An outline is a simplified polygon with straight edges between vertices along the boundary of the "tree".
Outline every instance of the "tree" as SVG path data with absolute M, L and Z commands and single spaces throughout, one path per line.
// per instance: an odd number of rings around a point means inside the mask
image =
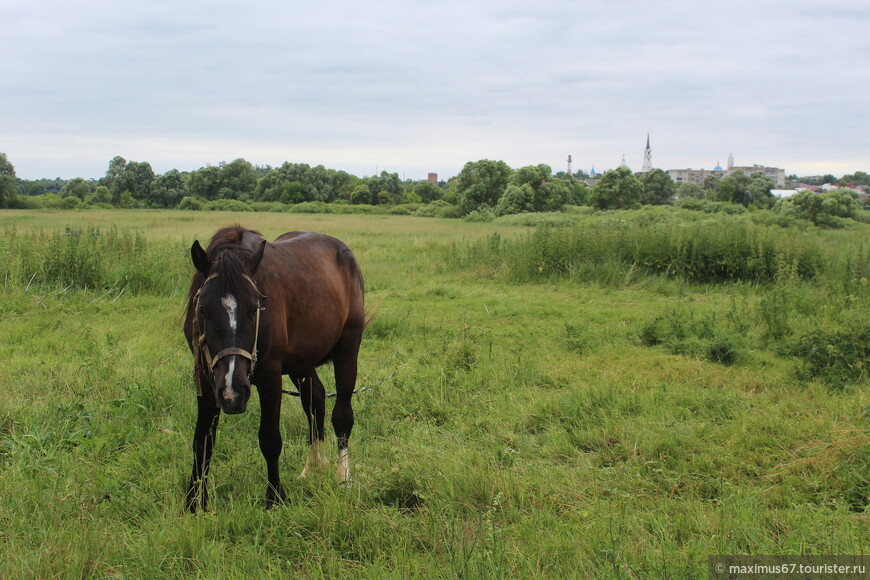
M 114 203 L 118 206 L 121 202 L 121 194 L 126 191 L 130 192 L 132 200 L 144 201 L 149 197 L 151 184 L 155 175 L 149 162 L 126 161 L 122 156 L 116 156 L 111 160 L 105 177 L 101 179 L 99 183 L 108 187 Z M 128 200 L 125 195 L 124 203 L 128 206 L 135 203 Z
M 186 193 L 184 180 L 180 172 L 175 168 L 161 175 L 154 178 L 150 190 L 149 204 L 156 207 L 175 208 Z
M 62 187 L 60 192 L 61 198 L 71 197 L 71 196 L 79 198 L 80 200 L 84 200 L 86 196 L 91 193 L 91 187 L 86 179 L 78 177 L 70 180 Z
M 14 166 L 9 161 L 5 153 L 0 152 L 0 207 L 6 207 L 12 201 L 16 194 L 16 178 Z
M 838 181 L 840 186 L 859 185 L 870 186 L 870 174 L 863 171 L 857 171 L 853 174 L 845 175 Z
M 257 184 L 258 179 L 257 174 L 253 167 L 249 162 L 242 158 L 239 158 L 229 163 L 222 163 L 218 165 L 220 170 L 218 176 L 219 184 L 217 188 L 219 198 L 226 199 L 239 199 L 243 197 L 250 198 L 254 194 Z
M 367 181 L 368 187 L 372 194 L 372 202 L 377 204 L 388 205 L 401 203 L 403 200 L 403 187 L 400 179 L 397 173 L 389 173 L 383 170 L 380 175 L 371 177 Z
M 534 191 L 530 184 L 526 183 L 521 185 L 511 184 L 507 186 L 505 192 L 497 202 L 494 213 L 498 216 L 530 212 L 535 211 L 534 204 Z
M 99 203 L 110 204 L 112 200 L 111 194 L 108 188 L 104 185 L 100 185 L 95 188 L 93 199 L 92 198 L 93 203 Z
M 574 205 L 586 205 L 590 204 L 590 188 L 582 181 L 575 179 L 568 181 L 569 191 L 569 196 L 568 203 Z
M 372 200 L 372 193 L 367 184 L 365 183 L 360 183 L 353 191 L 350 198 L 351 204 L 371 204 Z
M 831 218 L 850 218 L 855 216 L 860 208 L 856 194 L 849 190 L 837 189 L 820 195 L 810 191 L 802 191 L 785 200 L 781 200 L 777 205 L 777 211 L 784 213 L 790 213 L 788 205 L 790 204 L 794 209 L 794 213 L 799 217 L 810 220 L 814 225 L 823 225 L 838 226 L 837 220 Z
M 752 204 L 765 207 L 769 206 L 773 201 L 773 197 L 770 191 L 775 186 L 774 182 L 759 172 L 753 173 L 750 177 L 741 171 L 736 171 L 720 181 L 716 189 L 715 200 L 735 203 L 747 207 Z
M 110 192 L 114 192 L 114 182 L 122 176 L 127 164 L 127 160 L 120 156 L 115 156 L 110 162 L 104 178 L 100 179 L 99 184 L 109 188 Z
M 553 177 L 551 166 L 544 164 L 521 167 L 513 172 L 510 178 L 510 183 L 519 186 L 529 185 L 533 193 L 533 211 L 560 211 L 572 197 L 572 192 L 566 179 Z
M 198 197 L 208 200 L 212 200 L 217 199 L 220 188 L 220 168 L 213 166 L 207 166 L 191 173 L 188 180 L 188 191 L 191 196 Z
M 443 195 L 441 188 L 427 180 L 422 180 L 417 183 L 414 190 L 423 203 L 430 203 L 435 200 L 442 199 Z
M 675 185 L 673 180 L 668 173 L 661 169 L 655 169 L 645 173 L 640 177 L 643 187 L 643 193 L 641 199 L 641 203 L 645 205 L 662 205 L 670 203 L 676 192 Z
M 757 172 L 750 175 L 749 195 L 750 203 L 762 207 L 770 207 L 776 201 L 771 191 L 776 185 L 774 181 L 766 177 L 761 172 Z
M 688 197 L 702 199 L 705 197 L 705 192 L 703 187 L 693 182 L 686 182 L 679 184 L 676 188 L 677 197 L 683 198 Z
M 634 176 L 628 167 L 621 167 L 606 172 L 594 187 L 592 194 L 594 206 L 600 209 L 634 209 L 639 207 L 643 189 L 643 185 L 639 179 Z
M 715 192 L 715 200 L 747 206 L 751 203 L 751 198 L 749 188 L 751 181 L 749 177 L 742 171 L 736 171 L 723 179 L 717 184 Z
M 305 185 L 297 181 L 289 181 L 284 182 L 283 191 L 280 200 L 282 203 L 289 204 L 297 204 L 305 201 L 305 197 L 306 189 Z
M 296 203 L 306 201 L 316 201 L 331 202 L 338 198 L 349 199 L 352 192 L 358 180 L 346 172 L 328 169 L 321 165 L 313 167 L 303 163 L 298 164 L 286 162 L 280 167 L 271 170 L 259 180 L 253 193 L 253 198 L 258 201 L 280 201 L 287 193 L 287 183 L 301 184 L 301 189 L 296 185 L 291 186 L 290 198 Z
M 711 174 L 706 177 L 703 185 L 705 192 L 705 196 L 710 199 L 715 199 L 715 194 L 719 184 L 723 179 L 721 175 L 715 174 Z
M 457 199 L 462 213 L 466 214 L 483 206 L 493 208 L 505 191 L 512 172 L 511 168 L 503 161 L 480 160 L 466 163 L 459 175 L 456 190 Z

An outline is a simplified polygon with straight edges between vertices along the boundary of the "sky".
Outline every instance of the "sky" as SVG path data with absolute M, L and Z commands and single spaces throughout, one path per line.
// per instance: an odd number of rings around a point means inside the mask
M 870 171 L 870 3 L 865 0 L 656 0 L 515 1 L 511 0 L 320 0 L 315 2 L 154 0 L 0 0 L 0 146 L 21 179 L 102 177 L 113 157 L 149 162 L 158 175 L 174 168 L 184 172 L 243 158 L 256 165 L 278 166 L 287 161 L 344 170 L 361 177 L 387 171 L 415 181 L 434 171 L 442 180 L 459 173 L 466 161 L 501 159 L 513 167 L 544 163 L 561 172 L 570 153 L 574 169 L 601 171 L 619 166 L 623 155 L 629 167 L 639 171 L 648 133 L 654 168 L 711 168 L 733 154 L 736 165 L 771 165 L 799 175 Z

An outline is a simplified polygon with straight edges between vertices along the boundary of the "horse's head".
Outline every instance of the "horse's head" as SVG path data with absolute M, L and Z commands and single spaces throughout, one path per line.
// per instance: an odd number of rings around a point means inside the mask
M 194 300 L 194 348 L 197 359 L 196 364 L 205 367 L 199 370 L 208 377 L 217 403 L 224 412 L 231 414 L 244 413 L 251 391 L 251 378 L 256 362 L 260 312 L 263 298 L 253 280 L 263 256 L 265 241 L 252 253 L 235 248 L 218 252 L 210 259 L 197 240 L 191 248 L 192 260 L 198 271 L 206 278 Z

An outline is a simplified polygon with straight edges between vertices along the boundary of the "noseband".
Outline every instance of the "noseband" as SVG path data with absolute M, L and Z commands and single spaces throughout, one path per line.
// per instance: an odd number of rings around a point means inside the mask
M 209 281 L 219 277 L 216 272 L 207 277 L 194 296 L 193 301 L 194 316 L 193 321 L 193 343 L 195 363 L 194 378 L 197 396 L 202 396 L 201 378 L 203 362 L 209 371 L 208 376 L 212 376 L 214 368 L 220 360 L 228 356 L 237 355 L 249 360 L 251 364 L 248 375 L 249 379 L 253 373 L 257 362 L 257 348 L 260 320 L 260 314 L 263 309 L 258 301 L 256 312 L 254 339 L 253 346 L 251 351 L 236 347 L 225 348 L 212 357 L 206 339 L 199 311 L 199 302 L 201 291 Z M 246 275 L 241 276 L 250 283 L 259 297 L 265 299 L 264 295 L 260 293 L 253 279 Z

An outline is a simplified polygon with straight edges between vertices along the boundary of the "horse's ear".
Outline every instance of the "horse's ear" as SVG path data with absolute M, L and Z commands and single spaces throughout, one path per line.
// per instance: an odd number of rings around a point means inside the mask
M 210 263 L 206 253 L 196 239 L 191 247 L 191 255 L 192 261 L 197 270 L 205 276 L 209 276 Z
M 246 263 L 247 268 L 250 275 L 254 275 L 258 268 L 263 257 L 266 244 L 266 240 L 263 240 L 255 251 L 247 258 Z

